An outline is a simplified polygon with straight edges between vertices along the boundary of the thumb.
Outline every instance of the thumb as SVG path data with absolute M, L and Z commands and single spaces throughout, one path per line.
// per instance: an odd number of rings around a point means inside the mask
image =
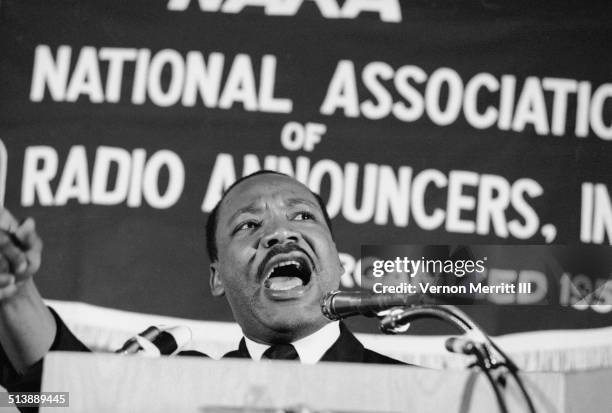
M 36 225 L 34 219 L 28 216 L 15 231 L 15 236 L 21 244 L 27 248 L 33 247 L 36 242 L 38 237 L 36 233 Z

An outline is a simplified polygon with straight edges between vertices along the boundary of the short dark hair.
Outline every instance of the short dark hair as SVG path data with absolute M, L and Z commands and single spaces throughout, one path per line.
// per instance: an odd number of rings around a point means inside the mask
M 271 170 L 260 170 L 249 175 L 243 177 L 234 182 L 231 186 L 224 191 L 221 198 L 210 213 L 207 220 L 206 227 L 206 244 L 207 252 L 211 262 L 217 261 L 218 257 L 218 251 L 216 241 L 216 231 L 218 223 L 219 210 L 222 203 L 232 189 L 242 182 L 256 176 L 266 174 L 274 174 L 294 178 L 286 174 Z M 331 220 L 327 211 L 326 206 L 322 198 L 316 193 L 309 189 L 310 191 L 317 201 L 319 206 L 322 211 L 325 221 L 333 238 L 333 232 Z

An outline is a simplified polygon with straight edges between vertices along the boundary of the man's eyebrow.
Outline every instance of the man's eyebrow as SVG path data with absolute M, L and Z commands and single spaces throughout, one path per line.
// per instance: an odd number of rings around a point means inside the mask
M 262 207 L 256 206 L 256 203 L 252 203 L 240 208 L 229 217 L 228 222 L 231 222 L 235 219 L 240 215 L 244 213 L 251 213 L 255 214 L 262 211 Z M 296 197 L 294 198 L 290 198 L 285 201 L 288 207 L 294 207 L 298 205 L 307 205 L 316 209 L 318 209 L 319 205 L 313 201 L 303 198 Z
M 305 198 L 290 198 L 286 200 L 286 202 L 289 207 L 293 207 L 297 205 L 305 204 L 317 209 L 320 208 L 318 204 L 312 201 Z
M 263 209 L 261 208 L 256 206 L 255 203 L 252 203 L 248 205 L 238 209 L 235 213 L 231 215 L 228 221 L 229 222 L 231 222 L 237 217 L 241 214 L 246 213 L 252 213 L 254 214 L 261 211 Z

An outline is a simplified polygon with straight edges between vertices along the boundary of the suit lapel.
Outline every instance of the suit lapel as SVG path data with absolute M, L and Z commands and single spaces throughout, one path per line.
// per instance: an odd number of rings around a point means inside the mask
M 320 360 L 322 361 L 356 362 L 363 362 L 364 347 L 348 329 L 344 323 L 340 322 L 340 335 L 336 341 L 327 351 Z
M 248 358 L 250 359 L 251 357 L 248 351 L 244 337 L 240 340 L 240 341 L 238 349 L 236 350 L 231 351 L 227 353 L 222 357 L 226 358 Z

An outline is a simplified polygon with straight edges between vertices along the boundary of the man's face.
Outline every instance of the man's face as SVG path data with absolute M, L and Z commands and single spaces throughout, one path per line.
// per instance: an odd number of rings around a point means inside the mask
M 218 295 L 225 293 L 236 319 L 248 337 L 257 341 L 269 342 L 294 340 L 315 332 L 327 322 L 320 312 L 320 299 L 324 293 L 338 288 L 340 277 L 343 271 L 335 244 L 317 201 L 307 188 L 292 178 L 273 174 L 261 174 L 248 179 L 232 189 L 220 206 L 216 233 L 218 260 L 211 264 L 211 282 L 213 294 Z

